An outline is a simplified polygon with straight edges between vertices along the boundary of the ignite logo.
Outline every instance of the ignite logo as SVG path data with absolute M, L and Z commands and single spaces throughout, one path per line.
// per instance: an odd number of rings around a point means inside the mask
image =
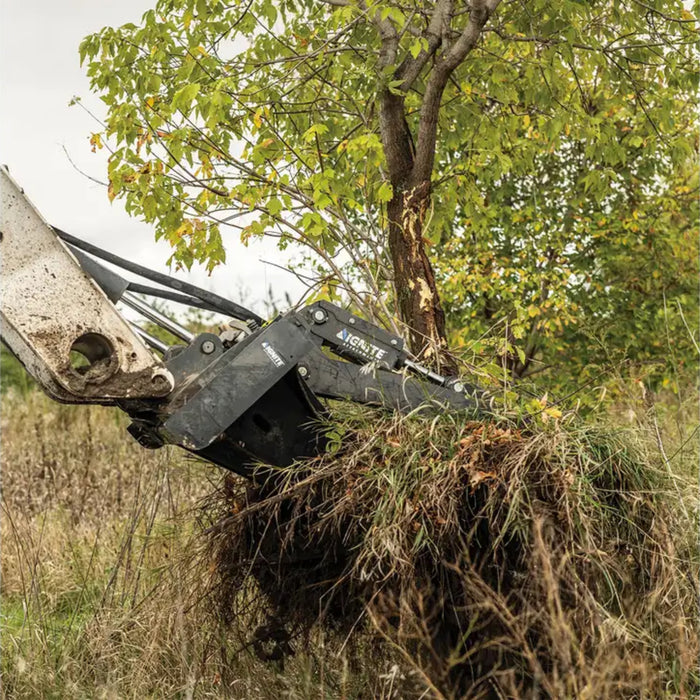
M 264 351 L 268 356 L 271 360 L 275 366 L 279 368 L 284 366 L 285 362 L 282 358 L 277 352 L 267 341 L 263 341 L 261 345 Z
M 387 353 L 387 351 L 373 344 L 361 337 L 353 334 L 348 329 L 344 328 L 335 335 L 349 348 L 354 351 L 362 357 L 371 361 L 377 361 L 382 359 Z

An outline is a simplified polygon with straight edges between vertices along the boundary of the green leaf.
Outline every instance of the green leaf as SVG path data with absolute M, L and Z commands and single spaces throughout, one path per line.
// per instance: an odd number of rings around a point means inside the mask
M 328 132 L 328 127 L 323 124 L 315 124 L 305 131 L 303 135 L 303 140 L 308 143 L 314 141 L 317 135 L 320 136 Z
M 199 92 L 201 87 L 199 83 L 191 83 L 179 89 L 174 95 L 172 101 L 172 108 L 187 113 L 190 109 L 192 102 Z
M 414 41 L 410 44 L 409 50 L 413 58 L 416 59 L 423 49 L 423 45 L 420 38 L 419 38 Z
M 282 212 L 283 208 L 282 202 L 278 198 L 274 197 L 268 200 L 267 207 L 268 212 L 274 217 L 277 217 Z
M 377 191 L 377 200 L 380 202 L 388 202 L 392 199 L 393 195 L 393 188 L 390 182 L 382 182 Z

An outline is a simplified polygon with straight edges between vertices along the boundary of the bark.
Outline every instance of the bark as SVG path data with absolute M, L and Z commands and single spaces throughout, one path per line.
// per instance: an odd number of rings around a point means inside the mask
M 389 243 L 394 270 L 397 303 L 400 317 L 408 326 L 410 345 L 413 351 L 424 362 L 447 374 L 457 374 L 456 362 L 447 354 L 445 318 L 435 280 L 434 272 L 426 251 L 423 235 L 426 214 L 430 204 L 430 182 L 426 180 L 408 190 L 399 190 L 388 205 L 389 231 Z
M 430 174 L 416 182 L 416 159 L 410 131 L 405 119 L 403 97 L 388 92 L 383 96 L 380 117 L 380 129 L 394 194 L 387 207 L 389 249 L 392 259 L 397 309 L 399 317 L 408 328 L 410 349 L 425 363 L 445 374 L 457 374 L 456 362 L 448 353 L 444 314 L 436 284 L 434 272 L 427 254 L 424 238 L 425 219 L 431 203 L 431 187 Z

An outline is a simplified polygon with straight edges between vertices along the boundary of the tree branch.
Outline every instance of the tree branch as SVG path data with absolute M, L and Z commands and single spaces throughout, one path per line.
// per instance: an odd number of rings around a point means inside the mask
M 411 175 L 411 184 L 414 186 L 431 178 L 434 162 L 439 110 L 444 90 L 450 76 L 455 69 L 475 47 L 485 24 L 502 0 L 473 0 L 468 22 L 460 36 L 438 61 L 428 81 L 420 113 L 414 169 Z
M 413 153 L 412 138 L 405 119 L 404 110 L 404 100 L 402 96 L 393 93 L 386 87 L 380 92 L 379 120 L 380 132 L 387 162 L 391 182 L 394 187 L 399 187 L 401 182 L 410 171 L 413 165 Z M 381 40 L 380 56 L 377 65 L 381 73 L 395 62 L 398 49 L 399 39 L 395 26 L 388 18 L 382 20 L 378 11 L 374 18 Z
M 403 81 L 400 87 L 401 91 L 407 92 L 411 87 L 428 61 L 435 53 L 442 43 L 444 37 L 449 29 L 453 11 L 453 0 L 439 0 L 434 9 L 428 28 L 422 35 L 428 40 L 428 50 L 423 50 L 415 58 L 407 56 L 397 70 L 394 77 Z

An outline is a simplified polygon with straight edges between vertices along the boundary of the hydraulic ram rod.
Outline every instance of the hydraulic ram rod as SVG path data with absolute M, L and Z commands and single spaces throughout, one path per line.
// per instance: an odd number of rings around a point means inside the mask
M 191 342 L 194 337 L 194 335 L 182 326 L 135 296 L 129 292 L 125 292 L 121 298 L 123 303 L 152 321 L 187 343 Z

